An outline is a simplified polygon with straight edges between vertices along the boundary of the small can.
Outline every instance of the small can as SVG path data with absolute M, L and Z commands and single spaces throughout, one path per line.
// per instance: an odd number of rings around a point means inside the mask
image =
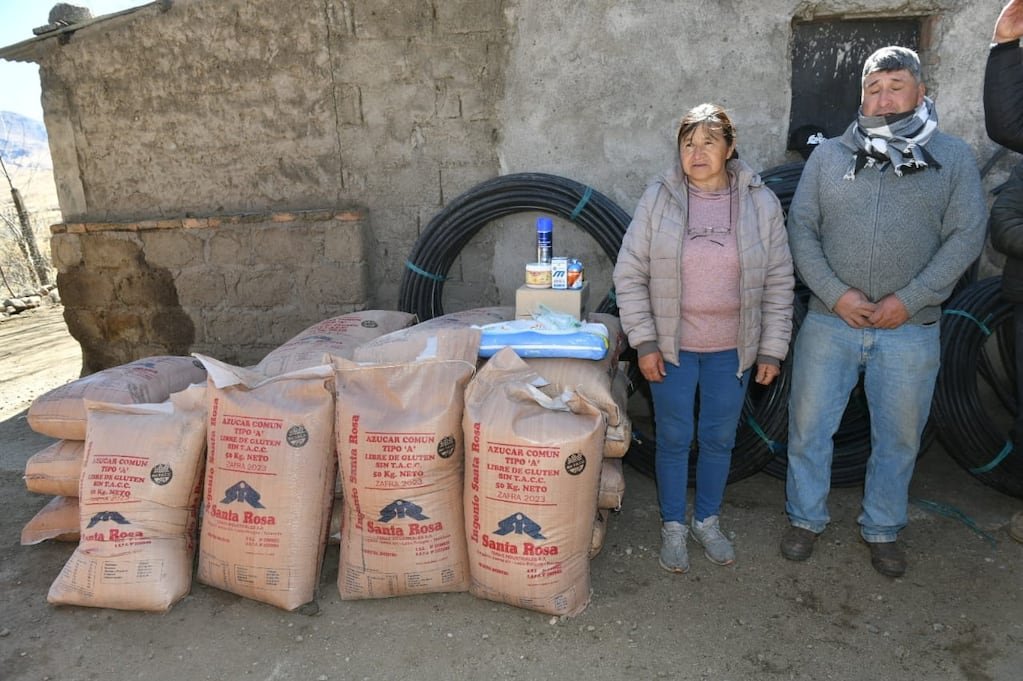
M 569 258 L 565 257 L 553 257 L 551 261 L 551 288 L 563 290 L 568 288 L 568 272 Z
M 582 263 L 577 259 L 570 259 L 567 268 L 567 289 L 582 289 L 584 279 L 583 277 L 584 273 Z
M 534 288 L 551 288 L 551 265 L 548 263 L 537 263 L 527 263 L 526 270 L 525 283 L 527 287 Z

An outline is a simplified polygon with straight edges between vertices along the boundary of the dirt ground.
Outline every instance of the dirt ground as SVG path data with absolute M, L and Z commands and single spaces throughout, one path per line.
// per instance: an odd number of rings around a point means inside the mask
M 978 484 L 936 445 L 921 458 L 913 484 L 910 526 L 903 533 L 911 562 L 906 577 L 894 580 L 875 574 L 855 530 L 860 490 L 842 487 L 831 492 L 832 524 L 807 564 L 790 563 L 779 556 L 777 543 L 785 526 L 783 482 L 761 473 L 729 486 L 721 522 L 735 537 L 739 563 L 730 569 L 712 565 L 691 545 L 692 568 L 686 576 L 666 573 L 657 566 L 658 520 L 654 483 L 626 466 L 627 493 L 622 512 L 613 514 L 603 551 L 592 561 L 592 603 L 578 618 L 564 619 L 481 600 L 464 593 L 342 603 L 337 593 L 338 547 L 328 546 L 316 607 L 290 613 L 197 583 L 166 615 L 47 605 L 46 592 L 74 547 L 68 544 L 19 545 L 20 529 L 48 500 L 26 491 L 21 477 L 26 458 L 53 441 L 28 429 L 24 413 L 34 396 L 78 376 L 81 359 L 56 307 L 0 323 L 0 681 L 163 679 L 357 680 L 545 679 L 814 680 L 882 680 L 1015 681 L 1023 678 L 1023 548 L 1006 535 L 1008 519 L 1023 503 Z

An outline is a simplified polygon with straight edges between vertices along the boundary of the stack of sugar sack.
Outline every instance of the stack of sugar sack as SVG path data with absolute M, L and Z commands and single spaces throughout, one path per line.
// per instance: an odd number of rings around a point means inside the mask
M 417 318 L 414 314 L 387 310 L 368 310 L 343 315 L 323 320 L 305 329 L 269 353 L 252 369 L 266 376 L 274 376 L 325 364 L 327 355 L 350 358 L 355 349 L 366 342 L 414 324 Z M 341 493 L 339 487 L 334 490 L 328 539 L 329 543 L 337 543 L 340 538 Z
M 365 342 L 414 324 L 417 316 L 410 313 L 382 310 L 368 310 L 334 317 L 319 322 L 305 329 L 268 354 L 252 369 L 266 376 L 274 376 L 291 372 L 300 369 L 324 365 L 326 355 L 350 358 L 355 349 Z
M 147 611 L 166 611 L 190 591 L 206 432 L 205 386 L 196 385 L 170 396 L 170 400 L 157 404 L 112 404 L 87 401 L 88 425 L 79 491 L 80 543 L 48 591 L 49 603 Z
M 86 442 L 77 440 L 59 440 L 30 457 L 26 462 L 24 480 L 29 492 L 51 496 L 50 500 L 23 528 L 21 534 L 21 545 L 30 545 L 51 539 L 59 541 L 79 541 L 79 485 Z
M 480 333 L 465 325 L 435 324 L 411 327 L 363 345 L 355 353 L 355 362 L 335 357 L 336 380 L 337 444 L 343 492 L 343 511 L 338 588 L 342 599 L 348 600 L 467 590 L 469 573 L 462 508 L 464 445 L 462 423 L 465 387 L 475 371 Z
M 583 612 L 590 599 L 589 555 L 595 513 L 606 424 L 604 413 L 579 392 L 567 391 L 552 396 L 540 389 L 545 380 L 508 347 L 495 354 L 479 371 L 466 390 L 463 426 L 466 440 L 466 469 L 463 501 L 471 575 L 470 592 L 475 596 L 550 614 L 572 616 Z
M 607 425 L 603 440 L 603 458 L 601 462 L 601 482 L 598 500 L 598 511 L 594 513 L 591 558 L 601 550 L 606 533 L 610 510 L 620 510 L 625 493 L 622 460 L 630 447 L 632 426 L 627 410 L 629 394 L 628 364 L 617 359 L 627 347 L 627 339 L 616 316 L 603 313 L 590 313 L 587 318 L 589 322 L 603 324 L 608 330 L 609 347 L 606 356 L 599 360 L 568 358 L 528 358 L 523 360 L 556 390 L 576 392 L 598 407 L 605 416 Z
M 202 583 L 290 611 L 314 600 L 327 538 L 336 474 L 333 435 L 333 369 L 328 365 L 313 366 L 270 377 L 248 369 L 231 366 L 208 357 L 198 356 L 208 371 L 207 398 L 209 416 L 203 514 L 200 536 L 197 579 Z
M 53 389 L 35 399 L 29 408 L 27 419 L 33 431 L 59 440 L 27 459 L 24 478 L 27 490 L 53 497 L 22 530 L 21 544 L 33 544 L 49 539 L 78 541 L 78 488 L 82 465 L 88 417 L 86 400 L 114 404 L 151 404 L 165 402 L 170 394 L 185 390 L 189 385 L 206 382 L 205 370 L 194 358 L 179 356 L 155 356 L 138 360 L 89 375 Z

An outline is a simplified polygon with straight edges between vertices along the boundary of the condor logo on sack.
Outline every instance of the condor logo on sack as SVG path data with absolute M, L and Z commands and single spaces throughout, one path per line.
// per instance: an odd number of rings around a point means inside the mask
M 560 554 L 557 545 L 540 545 L 529 542 L 524 542 L 521 547 L 510 541 L 498 541 L 485 534 L 482 538 L 483 547 L 502 553 L 529 556 L 536 556 L 545 555 L 552 556 Z M 498 522 L 498 529 L 494 531 L 495 535 L 523 534 L 535 540 L 545 540 L 541 526 L 523 513 L 516 513 Z
M 113 527 L 105 532 L 101 529 L 88 533 L 83 533 L 82 540 L 86 541 L 113 542 L 144 538 L 144 532 L 139 530 L 130 530 Z M 128 525 L 132 524 L 118 512 L 106 511 L 101 511 L 91 517 L 86 529 L 92 528 L 102 522 L 113 522 L 119 525 Z
M 422 509 L 419 505 L 405 500 L 399 499 L 384 507 L 380 513 L 379 522 L 388 522 L 396 518 L 402 519 L 407 518 L 411 518 L 417 520 L 425 520 L 429 518 L 423 514 Z
M 418 521 L 430 520 L 419 505 L 408 501 L 399 499 L 381 509 L 380 516 L 376 522 L 371 521 L 367 522 L 367 531 L 374 534 L 401 537 L 406 536 L 406 528 L 399 525 L 381 525 L 396 519 L 412 519 Z M 443 529 L 443 523 L 438 521 L 433 523 L 424 523 L 412 522 L 407 527 L 407 536 L 419 536 L 438 531 Z
M 92 527 L 101 522 L 115 522 L 119 524 L 131 524 L 120 513 L 109 511 L 102 511 L 93 515 L 88 524 L 87 529 Z
M 233 510 L 221 509 L 214 504 L 207 510 L 213 517 L 230 522 L 240 522 L 251 525 L 276 525 L 276 518 L 272 515 L 261 515 L 245 510 L 241 516 Z M 260 502 L 260 493 L 244 481 L 240 481 L 226 489 L 221 504 L 230 504 L 236 502 L 246 503 L 252 507 L 261 509 L 266 507 Z
M 520 534 L 525 534 L 534 539 L 541 540 L 546 539 L 541 532 L 541 526 L 520 511 L 498 522 L 498 528 L 494 533 L 498 535 L 506 535 L 511 533 Z
M 226 489 L 224 498 L 219 503 L 228 504 L 237 501 L 244 502 L 255 508 L 265 508 L 260 502 L 261 495 L 253 488 L 244 481 L 240 481 Z

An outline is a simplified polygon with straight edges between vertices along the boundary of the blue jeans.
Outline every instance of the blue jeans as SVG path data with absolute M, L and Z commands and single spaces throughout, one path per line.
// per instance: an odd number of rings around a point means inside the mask
M 695 520 L 704 521 L 708 516 L 718 515 L 730 468 L 731 456 L 749 377 L 749 370 L 738 376 L 738 357 L 735 349 L 710 353 L 679 352 L 680 367 L 665 362 L 666 375 L 661 383 L 650 383 L 654 406 L 656 437 L 655 465 L 660 509 L 662 522 L 685 522 L 690 445 L 696 427 L 699 450 L 696 472 Z M 698 386 L 700 403 L 698 423 L 695 414 L 696 391 Z
M 787 492 L 786 510 L 792 525 L 820 533 L 830 520 L 826 504 L 830 487 L 833 441 L 851 392 L 863 372 L 865 393 L 870 415 L 871 454 L 867 464 L 861 515 L 858 519 L 861 535 L 867 542 L 892 542 L 907 522 L 908 491 L 923 432 L 929 412 L 940 361 L 939 324 L 907 325 L 891 330 L 851 328 L 837 316 L 809 312 L 794 343 L 790 399 L 789 404 Z

